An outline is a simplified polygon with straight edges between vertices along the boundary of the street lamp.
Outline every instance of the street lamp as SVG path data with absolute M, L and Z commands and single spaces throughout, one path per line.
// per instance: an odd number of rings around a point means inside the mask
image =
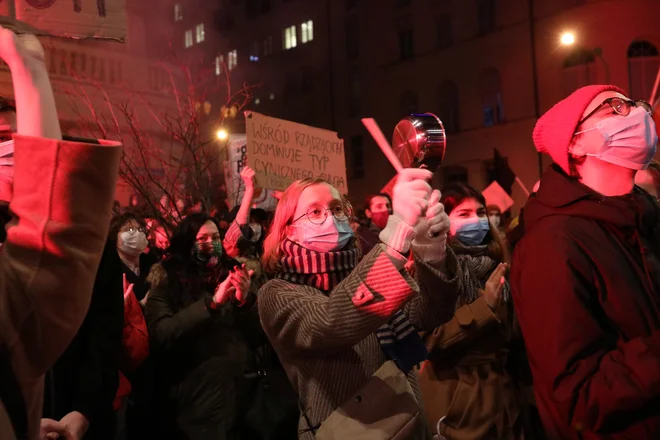
M 224 141 L 228 139 L 229 132 L 225 129 L 218 129 L 216 133 L 217 140 Z
M 572 32 L 565 32 L 561 35 L 560 40 L 561 44 L 565 46 L 570 46 L 574 44 L 575 42 L 575 34 Z

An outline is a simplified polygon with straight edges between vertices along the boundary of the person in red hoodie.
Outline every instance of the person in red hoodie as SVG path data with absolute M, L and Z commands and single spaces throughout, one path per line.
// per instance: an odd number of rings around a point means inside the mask
M 543 175 L 538 192 L 526 204 L 524 213 L 525 235 L 516 248 L 511 277 L 516 313 L 522 329 L 533 375 L 536 400 L 542 421 L 550 439 L 659 439 L 660 435 L 660 209 L 654 198 L 634 184 L 635 173 L 649 165 L 656 151 L 657 136 L 649 104 L 631 101 L 618 87 L 593 85 L 581 88 L 549 110 L 537 123 L 533 136 L 537 150 L 550 155 L 554 163 Z

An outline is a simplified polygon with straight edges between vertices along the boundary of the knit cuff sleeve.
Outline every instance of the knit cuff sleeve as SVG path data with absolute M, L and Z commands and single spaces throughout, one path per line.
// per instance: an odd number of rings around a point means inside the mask
M 411 243 L 415 234 L 415 229 L 406 223 L 396 215 L 390 215 L 386 227 L 381 232 L 379 236 L 380 240 L 389 247 L 402 254 L 406 253 L 409 251 Z
M 434 242 L 419 243 L 416 239 L 412 243 L 412 249 L 422 260 L 430 264 L 437 265 L 444 262 L 447 255 L 446 246 L 446 240 L 439 239 Z

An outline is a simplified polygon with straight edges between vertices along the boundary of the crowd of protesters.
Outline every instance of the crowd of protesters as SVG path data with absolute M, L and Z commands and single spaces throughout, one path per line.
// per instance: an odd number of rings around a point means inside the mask
M 553 160 L 517 219 L 508 219 L 476 189 L 462 182 L 431 188 L 432 173 L 425 169 L 402 169 L 391 194 L 373 194 L 356 210 L 347 197 L 321 178 L 295 181 L 281 194 L 273 214 L 252 207 L 256 177 L 248 166 L 241 173 L 245 188 L 242 202 L 232 211 L 163 198 L 161 216 L 144 209 L 136 195 L 125 208 L 112 202 L 121 146 L 110 142 L 67 138 L 61 132 L 40 45 L 35 37 L 0 28 L 0 56 L 11 69 L 16 103 L 2 102 L 0 126 L 12 150 L 3 151 L 0 178 L 0 210 L 4 228 L 0 258 L 0 438 L 5 439 L 231 439 L 448 439 L 660 439 L 660 166 L 653 161 L 658 140 L 651 107 L 614 86 L 590 86 L 579 89 L 541 116 L 533 132 L 534 146 Z

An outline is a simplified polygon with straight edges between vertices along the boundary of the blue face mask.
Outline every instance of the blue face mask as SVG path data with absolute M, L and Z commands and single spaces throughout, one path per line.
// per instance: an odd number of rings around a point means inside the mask
M 313 224 L 305 219 L 294 225 L 302 232 L 297 235 L 297 242 L 305 248 L 318 252 L 328 252 L 337 251 L 346 246 L 350 239 L 355 236 L 348 221 L 338 221 L 330 214 L 323 224 L 319 225 Z
M 490 229 L 488 218 L 479 217 L 478 219 L 471 219 L 459 225 L 456 230 L 455 236 L 461 243 L 467 246 L 476 246 L 481 244 Z

